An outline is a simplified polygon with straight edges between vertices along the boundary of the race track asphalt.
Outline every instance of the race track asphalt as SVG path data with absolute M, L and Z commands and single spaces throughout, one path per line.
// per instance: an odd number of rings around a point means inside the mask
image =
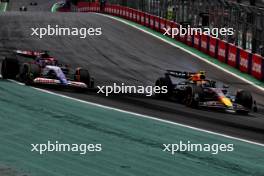
M 114 83 L 124 83 L 128 85 L 153 85 L 156 79 L 162 75 L 166 69 L 196 71 L 201 70 L 205 70 L 210 78 L 230 85 L 232 89 L 243 89 L 251 91 L 258 104 L 262 109 L 264 102 L 264 93 L 234 77 L 207 64 L 180 50 L 124 24 L 109 18 L 97 14 L 89 13 L 51 13 L 43 11 L 49 9 L 54 1 L 39 1 L 39 7 L 29 7 L 29 11 L 38 11 L 36 12 L 15 12 L 24 3 L 29 3 L 30 1 L 13 0 L 9 9 L 15 11 L 0 14 L 0 50 L 12 49 L 49 50 L 53 56 L 66 63 L 70 63 L 73 68 L 78 66 L 87 67 L 95 79 L 97 85 L 110 85 Z M 158 100 L 152 97 L 122 96 L 123 95 L 107 97 L 93 93 L 82 94 L 71 92 L 54 91 L 73 97 L 105 105 L 148 115 L 205 129 L 264 143 L 264 114 L 261 112 L 257 113 L 253 113 L 248 116 L 243 116 L 217 112 L 191 109 L 177 103 Z M 89 36 L 85 39 L 81 39 L 77 37 L 65 37 L 51 36 L 40 39 L 35 36 L 31 36 L 31 27 L 45 27 L 48 25 L 65 27 L 90 28 L 102 27 L 103 36 Z M 4 52 L 0 55 L 4 57 Z

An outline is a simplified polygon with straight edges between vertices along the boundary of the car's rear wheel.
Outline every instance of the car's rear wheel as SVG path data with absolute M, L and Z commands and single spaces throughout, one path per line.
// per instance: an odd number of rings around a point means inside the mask
M 19 63 L 17 59 L 13 58 L 5 58 L 2 62 L 1 72 L 3 79 L 15 79 L 19 72 Z
M 200 94 L 202 90 L 201 89 L 200 87 L 187 87 L 185 93 L 184 99 L 183 101 L 185 105 L 189 107 L 196 108 L 198 107 L 199 102 L 198 98 L 200 97 L 195 97 L 195 96 Z
M 248 91 L 242 90 L 237 92 L 235 101 L 236 103 L 241 105 L 250 110 L 251 108 L 252 110 L 253 102 L 253 98 L 250 92 Z

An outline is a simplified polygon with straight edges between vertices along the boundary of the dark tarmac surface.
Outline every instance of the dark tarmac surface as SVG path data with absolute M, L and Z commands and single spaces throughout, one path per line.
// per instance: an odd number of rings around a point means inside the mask
M 153 85 L 156 79 L 162 75 L 166 69 L 189 71 L 205 70 L 210 78 L 230 85 L 232 90 L 239 89 L 250 90 L 262 110 L 264 102 L 264 93 L 250 85 L 197 59 L 190 55 L 180 50 L 126 25 L 112 19 L 97 14 L 81 13 L 51 13 L 43 11 L 49 9 L 54 1 L 45 1 L 45 2 L 38 0 L 39 6 L 28 6 L 29 11 L 38 11 L 36 12 L 9 12 L 0 14 L 0 50 L 11 48 L 35 50 L 49 50 L 53 56 L 66 63 L 70 63 L 73 68 L 79 66 L 88 68 L 95 79 L 97 85 L 112 85 L 114 82 L 129 85 Z M 152 97 L 120 96 L 105 97 L 101 95 L 99 96 L 94 93 L 80 94 L 72 92 L 68 92 L 54 91 L 69 96 L 105 105 L 152 116 L 192 126 L 226 134 L 264 143 L 264 112 L 253 113 L 248 116 L 244 116 L 218 112 L 192 109 L 188 108 L 183 105 L 172 102 L 158 100 Z M 40 27 L 47 27 L 47 25 L 65 27 L 87 28 L 92 27 L 94 28 L 101 27 L 103 32 L 103 36 L 89 36 L 85 39 L 81 39 L 75 36 L 67 37 L 69 36 L 48 36 L 40 39 L 36 36 L 31 36 L 31 28 Z M 31 1 L 22 0 L 12 1 L 9 9 L 16 11 L 21 6 Z M 2 51 L 1 56 L 6 55 Z

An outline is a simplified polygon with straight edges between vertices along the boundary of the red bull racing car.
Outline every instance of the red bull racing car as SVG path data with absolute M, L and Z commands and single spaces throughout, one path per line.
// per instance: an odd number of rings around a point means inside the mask
M 166 94 L 157 94 L 157 97 L 165 99 L 173 99 L 178 101 L 190 107 L 197 107 L 210 108 L 232 112 L 247 114 L 252 110 L 257 111 L 256 103 L 253 98 L 250 92 L 244 90 L 240 90 L 235 94 L 233 94 L 229 91 L 227 86 L 219 87 L 216 86 L 216 81 L 206 79 L 206 75 L 204 71 L 201 71 L 197 73 L 185 72 L 179 71 L 167 70 L 164 77 L 159 78 L 156 82 L 156 86 L 162 87 L 166 86 L 168 90 Z
M 31 51 L 15 50 L 12 55 L 5 58 L 2 62 L 1 72 L 3 79 L 15 79 L 19 81 L 23 82 L 27 85 L 42 85 L 57 86 L 73 88 L 80 89 L 88 89 L 94 87 L 94 79 L 90 77 L 89 71 L 80 67 L 73 70 L 67 65 L 62 64 L 58 62 L 58 60 L 50 56 L 47 51 L 39 52 L 35 51 Z

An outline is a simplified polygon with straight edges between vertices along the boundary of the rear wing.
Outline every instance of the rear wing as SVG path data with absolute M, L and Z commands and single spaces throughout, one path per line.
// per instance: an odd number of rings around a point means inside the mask
M 194 72 L 186 72 L 180 71 L 170 70 L 166 70 L 168 71 L 164 74 L 167 76 L 170 76 L 183 79 L 189 79 L 197 75 L 203 79 L 205 79 L 205 73 L 204 71 L 200 71 L 196 73 Z
M 48 52 L 49 51 L 32 51 L 18 50 L 14 50 L 14 53 L 17 54 L 21 55 L 22 56 L 27 57 L 34 58 L 38 56 L 45 56 L 49 57 Z

